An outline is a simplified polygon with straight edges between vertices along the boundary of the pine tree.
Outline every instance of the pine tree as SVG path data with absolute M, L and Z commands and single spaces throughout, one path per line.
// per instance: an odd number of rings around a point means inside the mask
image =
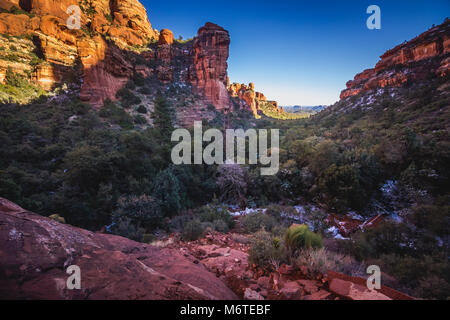
M 152 116 L 153 121 L 155 129 L 160 133 L 158 134 L 161 138 L 161 143 L 166 144 L 170 143 L 171 136 L 174 129 L 172 121 L 173 111 L 166 99 L 162 95 L 158 95 L 155 101 L 155 107 Z

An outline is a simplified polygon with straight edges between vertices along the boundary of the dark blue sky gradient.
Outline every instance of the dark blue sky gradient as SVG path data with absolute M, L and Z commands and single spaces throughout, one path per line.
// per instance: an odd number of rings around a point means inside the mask
M 171 29 L 177 38 L 180 34 L 185 38 L 193 37 L 204 23 L 208 21 L 219 24 L 230 32 L 231 42 L 229 64 L 229 75 L 232 82 L 254 82 L 257 90 L 265 93 L 268 98 L 279 101 L 281 105 L 309 105 L 330 104 L 337 101 L 341 90 L 345 88 L 346 82 L 365 69 L 373 67 L 383 53 L 406 40 L 409 40 L 428 29 L 434 24 L 441 24 L 450 14 L 450 0 L 366 0 L 304 1 L 299 0 L 259 1 L 250 0 L 204 1 L 177 1 L 141 0 L 148 10 L 149 18 L 154 28 L 160 29 L 165 28 Z M 382 30 L 367 30 L 366 21 L 369 16 L 366 12 L 367 7 L 374 4 L 381 8 Z

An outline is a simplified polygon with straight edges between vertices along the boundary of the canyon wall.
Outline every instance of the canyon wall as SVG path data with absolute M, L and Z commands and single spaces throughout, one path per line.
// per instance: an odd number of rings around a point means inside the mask
M 227 85 L 228 92 L 232 98 L 236 98 L 241 108 L 248 109 L 253 113 L 255 117 L 259 116 L 261 109 L 261 104 L 266 102 L 272 105 L 273 108 L 279 113 L 283 113 L 283 108 L 279 108 L 277 101 L 268 101 L 264 94 L 260 92 L 255 91 L 255 87 L 254 83 L 249 83 L 248 85 L 237 83 L 233 83 Z
M 380 57 L 381 59 L 373 69 L 366 70 L 355 76 L 354 80 L 347 82 L 347 88 L 341 94 L 341 100 L 361 93 L 379 88 L 392 87 L 402 87 L 410 81 L 423 80 L 430 76 L 447 76 L 450 72 L 450 20 L 447 19 L 444 23 L 431 29 L 408 42 L 406 42 L 388 51 Z
M 26 1 L 4 1 L 0 1 L 0 33 L 29 39 L 28 43 L 36 46 L 27 53 L 35 52 L 43 61 L 35 66 L 24 57 L 17 65 L 10 62 L 0 63 L 0 80 L 4 81 L 7 68 L 11 67 L 14 72 L 25 75 L 46 90 L 50 90 L 64 82 L 68 75 L 80 75 L 81 99 L 97 107 L 102 105 L 105 99 L 114 100 L 116 93 L 137 71 L 145 76 L 156 74 L 162 86 L 172 83 L 179 82 L 192 86 L 193 93 L 198 95 L 200 99 L 212 104 L 219 110 L 230 108 L 231 104 L 226 85 L 230 38 L 228 32 L 221 27 L 208 22 L 199 31 L 197 36 L 183 45 L 175 47 L 173 34 L 169 29 L 154 30 L 149 22 L 145 8 L 136 0 L 114 0 L 84 1 L 79 3 L 81 10 L 81 29 L 70 29 L 67 21 L 71 22 L 67 9 L 75 2 L 71 0 L 55 1 L 32 0 Z

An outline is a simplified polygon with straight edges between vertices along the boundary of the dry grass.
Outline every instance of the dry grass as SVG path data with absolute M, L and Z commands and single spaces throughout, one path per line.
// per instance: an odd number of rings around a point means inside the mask
M 352 257 L 329 251 L 324 248 L 319 249 L 306 249 L 302 251 L 296 261 L 297 266 L 306 266 L 311 272 L 324 274 L 331 270 L 353 276 L 360 276 L 364 275 L 365 268 L 364 265 L 358 262 L 354 259 Z

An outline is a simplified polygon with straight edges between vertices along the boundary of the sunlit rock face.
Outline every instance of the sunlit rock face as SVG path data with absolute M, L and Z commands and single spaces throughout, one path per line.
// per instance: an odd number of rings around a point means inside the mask
M 410 41 L 400 45 L 384 53 L 374 69 L 369 69 L 355 76 L 354 80 L 347 82 L 347 89 L 341 93 L 341 100 L 368 91 L 379 88 L 392 87 L 400 87 L 412 80 L 422 80 L 431 75 L 445 76 L 449 74 L 450 66 L 449 54 L 450 52 L 450 19 L 442 24 L 429 30 Z
M 227 74 L 230 38 L 229 33 L 221 27 L 212 23 L 206 23 L 198 32 L 197 36 L 183 45 L 175 46 L 173 33 L 166 28 L 159 32 L 151 27 L 145 7 L 138 0 L 109 0 L 89 1 L 79 4 L 81 8 L 80 17 L 81 29 L 71 29 L 68 24 L 73 22 L 73 11 L 68 10 L 74 2 L 69 0 L 57 1 L 32 0 L 24 1 L 10 1 L 2 0 L 0 7 L 7 10 L 13 6 L 22 10 L 27 14 L 0 13 L 0 32 L 9 35 L 22 36 L 35 46 L 33 51 L 44 61 L 39 65 L 28 68 L 29 79 L 47 91 L 59 85 L 66 79 L 79 74 L 80 98 L 95 107 L 100 107 L 106 99 L 115 100 L 117 91 L 136 73 L 155 76 L 162 86 L 176 84 L 189 85 L 201 104 L 213 104 L 217 110 L 230 109 L 231 103 L 227 87 Z M 7 67 L 0 66 L 3 82 Z M 10 65 L 15 71 L 19 71 L 19 66 Z M 157 43 L 156 47 L 148 47 L 148 43 Z
M 81 98 L 95 106 L 101 105 L 106 98 L 114 99 L 116 93 L 133 74 L 134 68 L 126 53 L 130 46 L 142 46 L 150 41 L 159 37 L 159 33 L 152 28 L 144 6 L 136 0 L 102 0 L 89 2 L 81 5 L 80 17 L 81 29 L 70 29 L 68 23 L 70 16 L 73 12 L 67 10 L 75 2 L 68 0 L 30 0 L 26 1 L 0 1 L 0 7 L 7 10 L 14 6 L 30 14 L 0 13 L 0 32 L 5 34 L 33 38 L 33 42 L 36 46 L 35 50 L 45 62 L 45 66 L 37 66 L 29 79 L 40 85 L 44 89 L 49 90 L 59 83 L 65 77 L 78 72 L 82 75 Z
M 206 23 L 203 27 L 199 29 L 198 34 L 193 43 L 193 63 L 190 69 L 190 81 L 193 85 L 195 92 L 206 97 L 214 105 L 219 109 L 225 109 L 229 108 L 231 104 L 226 86 L 228 77 L 227 74 L 229 52 L 230 38 L 228 31 L 217 25 L 212 23 Z

